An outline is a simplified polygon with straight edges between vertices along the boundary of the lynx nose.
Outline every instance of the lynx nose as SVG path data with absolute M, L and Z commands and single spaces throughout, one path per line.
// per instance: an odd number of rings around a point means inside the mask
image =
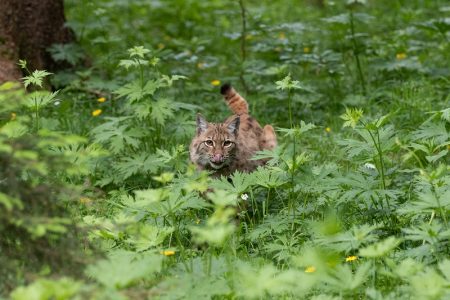
M 214 154 L 214 155 L 211 160 L 212 162 L 216 163 L 223 162 L 223 155 L 221 154 Z

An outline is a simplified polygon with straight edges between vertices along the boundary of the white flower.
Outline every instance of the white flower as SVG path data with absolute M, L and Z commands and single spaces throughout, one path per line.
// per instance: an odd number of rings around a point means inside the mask
M 377 167 L 373 164 L 369 163 L 365 163 L 364 166 L 365 168 L 375 170 L 376 168 Z
M 248 199 L 248 194 L 247 193 L 243 193 L 241 196 L 241 199 L 245 201 L 249 200 Z

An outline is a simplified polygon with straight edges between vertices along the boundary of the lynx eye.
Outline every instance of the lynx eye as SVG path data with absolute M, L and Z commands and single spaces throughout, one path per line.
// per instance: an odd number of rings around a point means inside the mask
M 224 147 L 230 147 L 232 144 L 232 142 L 227 140 L 227 142 L 226 140 L 223 144 Z
M 207 145 L 205 146 L 212 147 L 214 146 L 214 142 L 211 140 L 206 140 L 204 143 Z

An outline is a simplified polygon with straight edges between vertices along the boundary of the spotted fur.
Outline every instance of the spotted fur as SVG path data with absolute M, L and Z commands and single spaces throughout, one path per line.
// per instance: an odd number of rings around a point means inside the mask
M 221 93 L 224 97 L 226 103 L 234 114 L 226 119 L 223 123 L 210 123 L 200 114 L 197 115 L 197 132 L 190 145 L 190 160 L 201 170 L 207 170 L 214 171 L 214 175 L 228 175 L 237 170 L 246 172 L 250 172 L 259 166 L 264 165 L 266 161 L 262 160 L 250 160 L 253 155 L 258 151 L 263 150 L 271 150 L 275 148 L 277 144 L 276 136 L 272 125 L 265 125 L 263 129 L 256 120 L 249 115 L 248 106 L 247 101 L 228 84 L 221 86 Z

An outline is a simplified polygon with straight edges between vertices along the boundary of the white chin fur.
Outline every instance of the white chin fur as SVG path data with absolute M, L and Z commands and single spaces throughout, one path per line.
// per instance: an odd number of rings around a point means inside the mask
M 210 166 L 215 169 L 217 170 L 218 169 L 222 168 L 224 165 L 224 163 L 222 163 L 219 165 L 215 164 L 210 162 Z

